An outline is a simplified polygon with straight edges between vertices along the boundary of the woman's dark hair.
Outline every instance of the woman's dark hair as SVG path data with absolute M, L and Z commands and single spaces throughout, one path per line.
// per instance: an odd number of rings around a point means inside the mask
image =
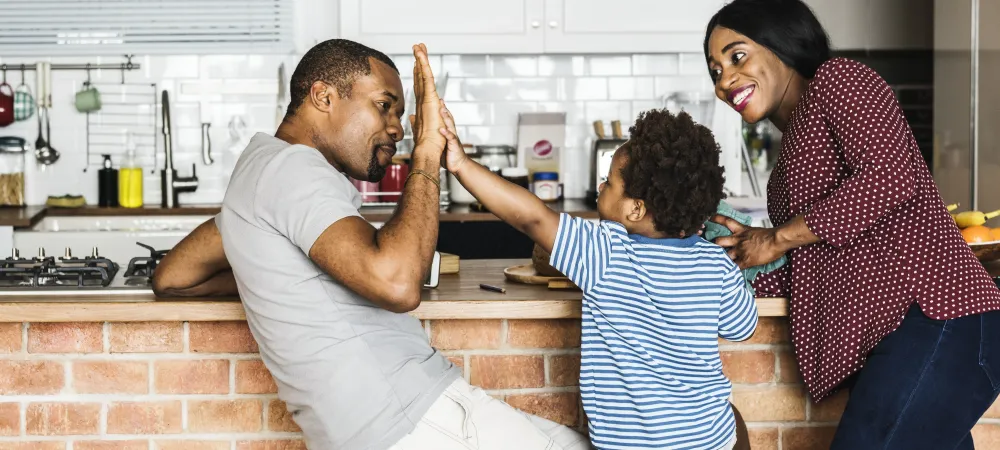
M 627 159 L 621 171 L 625 193 L 630 198 L 643 200 L 657 230 L 671 236 L 678 236 L 683 232 L 687 237 L 695 234 L 709 217 L 717 211 L 719 203 L 723 198 L 724 170 L 719 164 L 720 149 L 709 129 L 694 122 L 689 114 L 683 111 L 675 115 L 664 109 L 655 109 L 642 112 L 633 126 L 629 128 L 630 138 L 622 149 Z
M 831 58 L 829 39 L 822 26 L 811 9 L 800 0 L 734 0 L 718 11 L 710 20 L 706 30 L 704 45 L 705 57 L 709 57 L 709 40 L 712 32 L 718 26 L 730 29 L 744 35 L 771 51 L 783 62 L 807 79 L 812 79 L 819 66 Z

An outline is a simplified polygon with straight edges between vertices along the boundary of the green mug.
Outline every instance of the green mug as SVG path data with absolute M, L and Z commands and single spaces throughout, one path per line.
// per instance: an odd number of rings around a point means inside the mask
M 95 87 L 85 84 L 83 89 L 75 94 L 75 106 L 78 111 L 84 113 L 97 111 L 101 109 L 101 99 L 99 91 Z
M 22 83 L 15 91 L 14 96 L 14 115 L 15 121 L 23 121 L 32 117 L 35 112 L 36 106 L 36 101 L 33 96 L 29 87 Z

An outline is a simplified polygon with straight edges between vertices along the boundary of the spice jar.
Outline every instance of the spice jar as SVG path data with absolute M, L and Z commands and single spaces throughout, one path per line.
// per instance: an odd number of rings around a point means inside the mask
M 533 177 L 533 191 L 536 196 L 542 200 L 549 202 L 559 200 L 561 193 L 558 178 L 558 173 L 554 172 L 536 172 Z
M 26 155 L 26 144 L 23 139 L 15 137 L 2 137 L 0 141 L 0 206 L 25 206 L 25 186 L 24 179 Z

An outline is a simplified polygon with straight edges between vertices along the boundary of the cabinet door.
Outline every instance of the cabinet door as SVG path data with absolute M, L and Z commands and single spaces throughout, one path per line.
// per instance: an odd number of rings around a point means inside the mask
M 412 52 L 412 45 L 423 41 L 431 53 L 541 53 L 543 40 L 543 8 L 541 0 L 512 0 L 502 1 L 478 0 L 341 0 L 341 37 L 365 44 L 388 54 L 407 54 Z
M 850 50 L 865 49 L 868 44 L 869 37 L 868 14 L 869 0 L 803 0 L 811 8 L 826 31 L 830 40 L 831 47 L 835 50 Z
M 545 29 L 545 52 L 550 53 L 595 53 L 702 52 L 704 36 L 708 22 L 714 13 L 724 4 L 724 0 L 618 0 L 609 2 L 597 0 L 546 0 Z

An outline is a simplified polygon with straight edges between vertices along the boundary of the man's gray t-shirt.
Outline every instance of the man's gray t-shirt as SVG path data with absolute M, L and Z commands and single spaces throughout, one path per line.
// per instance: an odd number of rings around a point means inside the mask
M 280 398 L 286 402 L 311 449 L 386 449 L 410 432 L 430 406 L 460 373 L 449 360 L 431 347 L 420 321 L 409 315 L 390 312 L 379 307 L 335 281 L 307 256 L 314 242 L 330 225 L 347 216 L 359 216 L 360 194 L 345 176 L 330 165 L 317 149 L 288 143 L 260 132 L 254 136 L 236 164 L 217 222 L 227 258 L 232 266 L 251 330 L 259 345 L 262 358 L 278 385 Z

